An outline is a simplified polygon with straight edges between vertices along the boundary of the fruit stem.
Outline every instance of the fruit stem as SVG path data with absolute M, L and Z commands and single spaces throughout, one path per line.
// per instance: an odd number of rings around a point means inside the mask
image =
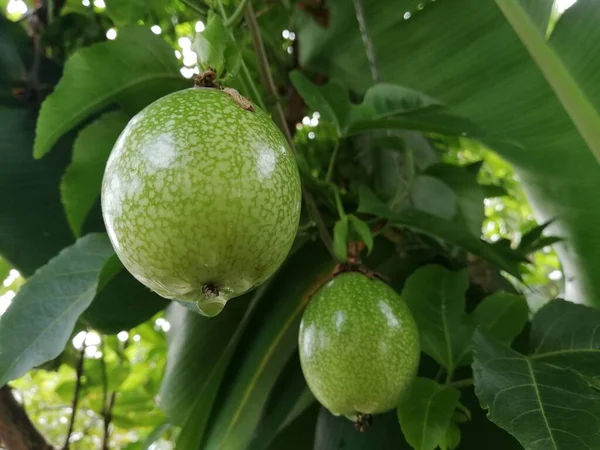
M 284 134 L 294 155 L 296 154 L 292 136 L 286 122 L 283 110 L 278 100 L 278 94 L 277 89 L 271 74 L 268 60 L 252 4 L 248 2 L 245 13 L 246 17 L 246 21 L 257 57 L 259 69 L 260 77 L 266 93 L 267 99 L 270 100 L 274 115 L 275 121 Z M 332 243 L 332 239 L 325 224 L 323 219 L 320 214 L 316 201 L 310 192 L 302 184 L 302 194 L 310 216 L 317 226 L 320 237 L 330 254 L 334 256 Z M 226 13 L 220 0 L 218 2 L 222 14 Z

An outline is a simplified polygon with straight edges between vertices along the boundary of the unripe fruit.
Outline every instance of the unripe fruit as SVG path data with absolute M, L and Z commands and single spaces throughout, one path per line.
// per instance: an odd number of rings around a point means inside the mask
M 299 335 L 299 350 L 302 369 L 308 385 L 318 401 L 334 414 L 357 418 L 367 415 L 381 413 L 396 407 L 415 375 L 419 361 L 419 337 L 417 327 L 407 305 L 394 290 L 382 281 L 356 272 L 346 272 L 333 278 L 313 296 L 303 315 Z
M 274 273 L 288 254 L 297 230 L 301 204 L 301 190 L 298 169 L 284 137 L 266 113 L 257 108 L 253 111 L 245 110 L 229 95 L 219 89 L 193 88 L 170 94 L 149 105 L 130 121 L 115 144 L 106 167 L 102 189 L 102 211 L 108 234 L 117 254 L 127 269 L 141 282 L 163 297 L 197 303 L 204 314 L 211 316 L 219 313 L 228 299 L 243 294 L 264 281 Z

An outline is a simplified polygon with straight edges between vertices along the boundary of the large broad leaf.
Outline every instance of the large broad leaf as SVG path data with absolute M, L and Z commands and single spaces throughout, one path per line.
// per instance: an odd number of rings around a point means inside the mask
M 470 252 L 492 263 L 499 268 L 508 272 L 514 276 L 520 278 L 518 262 L 510 256 L 496 250 L 493 246 L 477 237 L 461 224 L 413 208 L 409 208 L 399 213 L 394 213 L 384 204 L 367 188 L 362 186 L 359 193 L 360 199 L 358 211 L 375 215 L 387 219 L 394 225 L 398 227 L 406 227 L 450 243 Z
M 600 332 L 600 310 L 575 304 L 557 299 L 549 303 L 537 312 L 533 319 L 531 335 L 531 345 L 534 352 L 532 359 L 550 364 L 575 370 L 591 378 L 600 379 Z
M 0 165 L 0 252 L 18 270 L 27 277 L 62 249 L 73 242 L 73 236 L 64 217 L 63 209 L 60 201 L 58 187 L 64 168 L 68 162 L 71 140 L 64 139 L 56 147 L 56 151 L 43 161 L 35 161 L 31 153 L 36 116 L 36 112 L 23 109 L 0 109 L 0 153 L 3 159 Z
M 363 4 L 382 79 L 415 89 L 441 101 L 492 134 L 505 136 L 509 142 L 488 142 L 494 149 L 513 163 L 540 220 L 557 219 L 551 227 L 551 233 L 566 238 L 563 243 L 557 245 L 565 273 L 567 298 L 582 302 L 600 304 L 600 279 L 594 274 L 599 264 L 600 246 L 597 231 L 600 213 L 596 192 L 600 191 L 600 167 L 570 116 L 496 4 L 490 1 L 476 2 L 469 0 L 438 0 L 431 2 L 404 0 L 385 7 L 375 0 L 365 0 Z M 593 44 L 600 39 L 600 4 L 594 0 L 580 0 L 562 16 L 549 40 L 545 44 L 573 80 L 566 86 L 576 94 L 572 101 L 579 103 L 583 95 L 592 108 L 582 108 L 596 130 L 600 129 L 597 116 L 600 105 L 600 49 Z M 307 19 L 299 34 L 302 66 L 326 72 L 335 80 L 348 84 L 353 89 L 365 92 L 369 86 L 368 65 L 352 5 L 343 0 L 329 1 L 331 22 L 326 30 Z M 541 30 L 547 29 L 548 14 L 537 14 L 535 21 Z M 529 1 L 520 3 L 531 6 L 550 3 Z M 407 21 L 397 11 L 407 11 L 412 14 Z
M 115 334 L 123 330 L 128 330 L 144 322 L 169 305 L 169 301 L 159 296 L 140 283 L 118 262 L 119 270 L 110 281 L 98 294 L 92 303 L 81 316 L 82 320 L 94 329 L 106 334 Z
M 290 450 L 305 450 L 313 448 L 315 427 L 321 406 L 316 402 L 303 413 L 295 420 L 281 431 L 266 450 L 279 450 L 283 449 Z
M 529 310 L 525 297 L 503 292 L 498 292 L 485 298 L 476 308 L 471 315 L 473 321 L 479 328 L 506 345 L 510 345 L 515 337 L 519 334 L 529 319 Z
M 105 283 L 106 279 L 100 280 L 103 267 L 114 252 L 106 234 L 92 234 L 80 239 L 72 246 L 64 250 L 28 279 L 0 320 L 0 385 L 21 376 L 33 367 L 57 357 L 62 351 L 72 332 L 79 315 L 87 308 L 92 301 L 99 285 Z M 110 278 L 110 272 L 105 278 Z
M 66 136 L 57 143 L 53 152 L 41 161 L 34 161 L 32 154 L 36 113 L 25 109 L 0 109 L 0 153 L 4 156 L 0 169 L 0 254 L 25 276 L 29 276 L 61 250 L 74 242 L 73 234 L 69 228 L 61 202 L 59 188 L 61 177 L 70 160 L 70 153 L 73 141 L 73 135 Z M 91 326 L 105 332 L 116 332 L 133 327 L 144 321 L 166 306 L 167 302 L 140 284 L 127 271 L 122 270 L 100 293 L 84 314 L 86 322 Z M 83 231 L 105 231 L 99 211 L 93 210 Z
M 36 159 L 44 156 L 61 136 L 92 114 L 100 111 L 112 103 L 118 103 L 125 111 L 136 112 L 154 99 L 178 89 L 186 87 L 187 82 L 180 76 L 177 61 L 170 46 L 147 28 L 133 27 L 121 30 L 116 40 L 98 44 L 80 50 L 69 59 L 65 67 L 63 76 L 53 92 L 43 103 L 37 125 L 34 152 Z
M 413 382 L 405 398 L 398 408 L 398 416 L 403 433 L 408 443 L 416 450 L 433 450 L 442 446 L 445 442 L 448 431 L 452 424 L 452 418 L 461 393 L 456 388 L 444 388 L 434 381 L 426 378 L 417 378 Z
M 168 347 L 166 368 L 159 396 L 159 404 L 166 413 L 171 423 L 183 425 L 190 413 L 196 401 L 198 393 L 202 392 L 223 355 L 250 303 L 250 296 L 245 296 L 231 303 L 219 316 L 210 319 L 189 311 L 182 306 L 174 303 L 168 308 L 166 317 L 171 326 L 168 336 Z M 211 402 L 204 406 L 210 411 Z
M 408 304 L 418 325 L 420 335 L 421 349 L 443 366 L 451 373 L 461 364 L 467 363 L 471 348 L 471 339 L 473 328 L 465 312 L 465 295 L 468 285 L 467 271 L 453 272 L 435 264 L 421 268 L 408 278 L 402 292 L 402 297 Z
M 297 347 L 298 329 L 302 313 L 316 286 L 320 286 L 333 267 L 329 256 L 319 244 L 306 246 L 288 259 L 266 291 L 243 336 L 240 347 L 232 359 L 238 363 L 229 368 L 221 396 L 218 400 L 219 408 L 214 411 L 214 417 L 207 435 L 206 444 L 202 447 L 207 449 L 228 448 L 238 448 L 250 441 L 258 424 L 269 394 L 288 360 Z
M 600 392 L 592 388 L 589 382 L 574 371 L 530 359 L 514 351 L 477 330 L 474 337 L 475 351 L 473 367 L 476 392 L 483 407 L 488 408 L 490 420 L 513 434 L 527 450 L 587 450 L 600 447 Z
M 279 377 L 270 394 L 261 420 L 256 430 L 255 436 L 248 448 L 252 450 L 266 449 L 280 432 L 293 422 L 311 406 L 315 403 L 315 399 L 307 385 L 302 372 L 298 353 L 294 353 Z
M 333 416 L 326 408 L 321 408 L 317 422 L 313 450 L 331 450 L 335 449 L 354 450 L 407 450 L 411 448 L 405 441 L 400 428 L 396 414 L 392 411 L 385 414 L 375 415 L 372 420 L 372 424 L 366 432 L 362 433 L 358 432 L 351 421 L 342 416 Z
M 67 169 L 62 179 L 61 186 L 62 200 L 69 223 L 75 235 L 79 237 L 84 222 L 89 212 L 99 196 L 106 161 L 115 142 L 130 118 L 120 110 L 106 114 L 88 126 L 80 132 L 74 144 L 71 164 Z
M 459 221 L 477 237 L 481 236 L 481 228 L 485 216 L 484 211 L 484 204 L 485 194 L 482 186 L 477 183 L 477 177 L 475 173 L 467 168 L 448 164 L 437 164 L 427 168 L 426 173 L 442 180 L 445 184 L 449 186 L 455 194 L 460 212 L 459 217 Z

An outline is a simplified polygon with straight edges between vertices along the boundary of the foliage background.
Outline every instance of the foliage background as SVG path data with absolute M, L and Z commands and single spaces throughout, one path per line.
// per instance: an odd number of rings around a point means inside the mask
M 78 357 L 84 355 L 84 374 L 81 378 L 80 402 L 71 439 L 73 448 L 99 448 L 103 441 L 107 401 L 115 394 L 111 417 L 110 446 L 116 448 L 172 448 L 177 439 L 182 449 L 195 438 L 176 410 L 198 411 L 202 404 L 181 405 L 187 389 L 195 388 L 189 372 L 172 375 L 178 364 L 189 364 L 196 354 L 186 354 L 181 362 L 167 362 L 175 353 L 167 353 L 169 331 L 173 343 L 182 338 L 172 332 L 173 324 L 199 321 L 172 307 L 163 312 L 165 304 L 150 299 L 145 310 L 118 319 L 107 313 L 110 304 L 89 307 L 87 321 L 78 322 L 64 352 L 42 369 L 31 371 L 11 383 L 36 426 L 53 445 L 60 446 L 67 435 L 77 375 Z M 567 184 L 566 180 L 580 169 L 582 159 L 565 168 L 566 176 L 538 160 L 550 158 L 540 148 L 550 151 L 548 142 L 539 143 L 540 134 L 555 140 L 546 124 L 541 131 L 535 121 L 523 119 L 522 129 L 508 118 L 516 109 L 524 116 L 532 115 L 526 106 L 517 104 L 503 110 L 495 104 L 496 111 L 485 115 L 482 121 L 510 128 L 512 133 L 536 151 L 529 160 L 511 149 L 498 152 L 510 159 L 517 169 L 474 139 L 426 132 L 440 160 L 456 166 L 464 166 L 484 160 L 476 177 L 481 185 L 493 185 L 506 191 L 501 196 L 491 195 L 485 197 L 485 219 L 481 225 L 482 237 L 491 244 L 506 240 L 516 249 L 525 234 L 538 226 L 523 189 L 523 182 L 536 207 L 541 222 L 564 210 L 545 206 L 555 200 L 559 206 L 574 202 L 580 208 L 590 202 L 588 194 L 577 197 L 576 187 L 569 186 L 561 193 L 547 187 L 548 183 Z M 129 25 L 136 24 L 150 29 L 168 44 L 176 59 L 173 66 L 180 74 L 171 86 L 153 86 L 147 99 L 145 92 L 118 102 L 124 114 L 131 114 L 153 99 L 173 89 L 187 87 L 190 77 L 199 72 L 193 43 L 195 32 L 203 32 L 210 2 L 114 2 L 68 0 L 53 23 L 47 24 L 43 42 L 49 56 L 41 85 L 57 83 L 60 70 L 56 66 L 83 47 L 114 39 Z M 363 92 L 372 82 L 365 74 L 368 66 L 354 26 L 347 30 L 340 29 L 340 16 L 353 13 L 351 8 L 343 11 L 342 1 L 330 1 L 331 26 L 327 30 L 314 28 L 322 11 L 285 2 L 255 3 L 276 84 L 288 87 L 287 72 L 298 67 L 300 57 L 303 68 L 313 81 L 318 78 L 316 67 L 355 92 Z M 582 278 L 587 278 L 567 293 L 557 255 L 549 244 L 528 254 L 533 264 L 521 267 L 523 280 L 507 276 L 514 288 L 524 295 L 532 313 L 553 298 L 565 296 L 594 304 L 595 289 L 589 268 L 595 243 L 584 240 L 595 223 L 587 218 L 574 217 L 572 230 L 562 225 L 551 229 L 577 248 L 562 252 L 567 255 L 580 250 L 581 258 L 569 267 L 583 268 Z M 294 141 L 300 158 L 299 165 L 319 180 L 327 170 L 332 150 L 338 140 L 331 117 L 307 101 L 308 107 L 300 105 L 300 114 L 286 116 L 296 131 Z M 446 83 L 443 96 L 431 85 L 448 74 L 435 73 L 425 78 L 422 68 L 431 62 L 411 54 L 400 58 L 390 52 L 378 60 L 386 79 L 421 90 L 454 106 L 462 88 Z M 344 434 L 346 425 L 318 411 L 303 383 L 297 381 L 299 395 L 287 403 L 303 413 L 291 418 L 289 428 L 279 428 L 294 436 L 294 426 L 302 430 L 303 421 L 316 423 L 316 439 L 324 449 L 334 433 Z M 277 408 L 268 392 L 277 392 L 278 382 L 288 384 L 298 372 L 295 359 L 283 351 L 279 364 L 265 383 L 263 396 L 257 393 L 258 403 L 269 400 L 266 411 Z M 1 260 L 0 272 L 4 281 L 0 291 L 0 313 L 6 311 L 25 280 L 12 265 Z M 67 246 L 73 237 L 57 237 L 58 233 L 40 242 L 40 255 L 22 259 L 19 266 L 27 277 L 54 254 L 50 248 Z M 402 163 L 393 165 L 394 173 L 378 172 L 381 180 L 395 179 L 392 185 L 375 186 L 382 197 L 391 191 L 409 197 L 413 180 L 405 173 Z M 477 410 L 477 402 L 471 389 L 463 395 L 474 417 L 464 426 L 462 444 L 465 448 L 482 436 L 476 432 L 485 418 Z M 68 201 L 66 207 L 69 224 L 83 234 L 99 230 L 97 204 L 83 214 L 72 208 L 70 217 Z M 237 39 L 251 76 L 258 88 L 258 95 L 264 97 L 258 74 L 258 64 L 253 54 L 247 33 L 238 33 Z M 370 11 L 373 37 L 380 49 L 391 48 L 389 26 L 380 14 Z M 9 20 L 16 21 L 36 7 L 34 3 L 11 0 L 0 2 Z M 358 139 L 341 148 L 338 165 L 341 175 L 353 177 L 350 152 L 364 145 Z M 232 356 L 241 360 L 239 370 L 253 371 L 252 349 L 241 346 Z M 406 1 L 408 18 L 422 29 L 431 29 L 418 22 L 423 3 Z M 487 16 L 472 14 L 472 4 L 462 1 L 460 10 L 473 21 L 481 20 L 483 27 Z M 381 151 L 381 162 L 370 162 L 376 170 L 383 170 L 398 158 Z M 324 193 L 321 208 L 327 210 L 328 226 L 335 222 L 335 208 Z M 486 102 L 478 100 L 475 108 L 466 101 L 456 109 L 470 117 Z M 409 57 L 413 57 L 412 74 L 390 75 Z M 48 157 L 57 168 L 63 164 L 66 153 L 55 148 Z M 232 309 L 229 317 L 221 320 L 237 324 L 245 312 L 245 308 Z M 66 133 L 56 146 L 65 148 L 73 145 L 76 133 Z M 373 431 L 372 436 L 389 434 L 385 420 L 398 423 L 393 415 L 381 421 L 384 431 Z M 483 49 L 489 56 L 503 40 L 489 37 L 491 44 Z M 288 435 L 282 432 L 269 448 L 282 448 Z M 261 329 L 264 322 L 252 317 L 247 325 L 251 331 Z M 131 295 L 135 288 L 123 278 L 118 289 Z M 299 234 L 315 239 L 315 227 L 307 220 L 308 227 Z M 98 118 L 101 111 L 94 111 L 76 131 Z M 8 260 L 17 253 L 6 245 L 1 250 Z M 565 5 L 554 10 L 551 27 L 557 20 Z M 357 206 L 350 193 L 345 199 L 345 207 Z M 3 135 L 10 133 L 10 121 L 0 125 Z M 293 297 L 295 292 L 277 284 L 275 288 Z M 465 74 L 465 83 L 473 89 L 476 80 Z M 224 351 L 231 329 L 222 332 Z M 461 18 L 447 14 L 443 20 L 461 22 Z M 544 167 L 546 178 L 542 179 L 534 167 Z M 282 92 L 290 105 L 293 98 L 290 90 Z M 18 210 L 17 200 L 7 203 L 11 211 Z M 245 86 L 236 78 L 234 85 L 245 93 Z M 564 154 L 552 149 L 554 157 L 564 161 Z M 64 216 L 53 232 L 66 227 Z M 235 2 L 223 2 L 230 11 L 236 8 Z M 225 372 L 226 380 L 236 386 L 230 372 Z M 229 400 L 220 396 L 226 412 Z M 191 332 L 185 339 L 202 339 Z M 172 425 L 174 417 L 183 428 Z M 181 327 L 184 334 L 194 327 Z M 293 258 L 308 258 L 301 252 Z M 21 242 L 28 237 L 24 234 L 15 242 Z M 50 211 L 56 218 L 63 212 Z M 321 193 L 319 186 L 313 186 L 315 193 Z M 214 360 L 214 367 L 220 367 L 220 360 Z M 348 58 L 353 54 L 360 54 L 361 58 Z M 258 428 L 267 426 L 263 418 Z M 284 272 L 294 273 L 290 265 Z M 263 321 L 273 320 L 277 312 Z M 481 65 L 490 61 L 482 57 Z

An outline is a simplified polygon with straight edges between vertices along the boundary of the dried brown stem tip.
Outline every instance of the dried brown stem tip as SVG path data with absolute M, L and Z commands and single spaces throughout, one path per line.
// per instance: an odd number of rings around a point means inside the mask
M 356 419 L 354 423 L 355 429 L 360 432 L 364 432 L 372 425 L 372 421 L 373 419 L 371 414 L 362 414 L 358 413 Z
M 218 88 L 221 88 L 216 82 L 217 74 L 214 70 L 210 69 L 202 73 L 193 77 L 194 87 Z

